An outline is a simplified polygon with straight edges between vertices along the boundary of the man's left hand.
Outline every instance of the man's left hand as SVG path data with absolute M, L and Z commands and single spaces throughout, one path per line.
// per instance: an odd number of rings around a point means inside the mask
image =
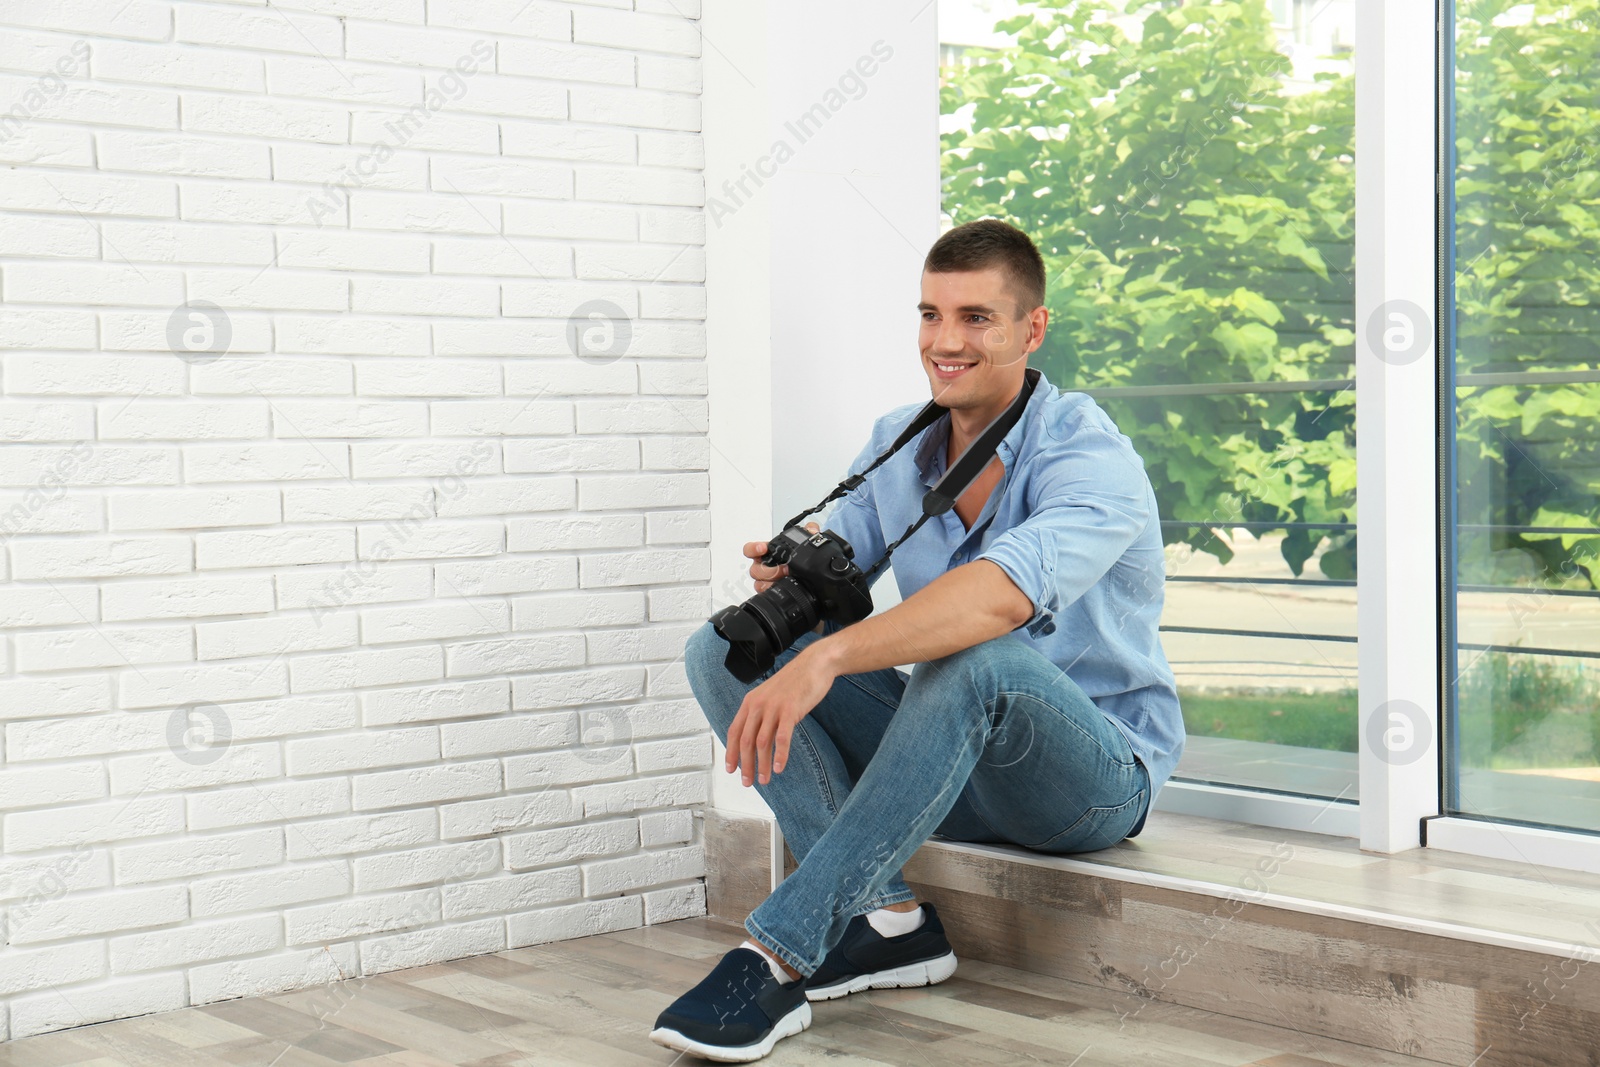
M 730 773 L 737 767 L 742 768 L 743 785 L 751 785 L 753 773 L 759 772 L 760 784 L 769 784 L 771 773 L 781 773 L 786 763 L 793 729 L 827 695 L 837 676 L 821 655 L 811 654 L 819 642 L 813 642 L 769 679 L 747 693 L 728 731 L 725 769 Z

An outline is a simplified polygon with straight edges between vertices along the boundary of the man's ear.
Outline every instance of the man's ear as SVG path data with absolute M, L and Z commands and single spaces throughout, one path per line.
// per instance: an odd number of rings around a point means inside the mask
M 1024 353 L 1026 355 L 1038 349 L 1042 344 L 1049 317 L 1049 309 L 1041 304 L 1031 312 L 1028 317 L 1031 335 L 1029 344 Z

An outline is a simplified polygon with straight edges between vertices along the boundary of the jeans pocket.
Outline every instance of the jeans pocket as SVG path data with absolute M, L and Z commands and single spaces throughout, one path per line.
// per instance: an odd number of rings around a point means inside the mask
M 1026 846 L 1034 850 L 1055 853 L 1069 853 L 1093 851 L 1107 848 L 1123 840 L 1133 828 L 1143 813 L 1147 794 L 1146 789 L 1142 787 L 1128 801 L 1121 805 L 1110 807 L 1090 807 L 1071 826 L 1040 844 Z

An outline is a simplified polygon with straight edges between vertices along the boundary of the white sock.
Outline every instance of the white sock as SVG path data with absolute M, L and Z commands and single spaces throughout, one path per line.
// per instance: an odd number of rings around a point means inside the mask
M 775 978 L 786 984 L 795 981 L 784 971 L 780 962 L 772 953 L 763 946 L 751 940 L 747 939 L 741 943 L 740 947 L 747 948 L 755 951 L 764 958 Z
M 868 923 L 882 936 L 891 937 L 908 933 L 920 927 L 924 920 L 924 913 L 921 905 L 909 912 L 893 911 L 887 908 L 879 908 L 867 914 Z

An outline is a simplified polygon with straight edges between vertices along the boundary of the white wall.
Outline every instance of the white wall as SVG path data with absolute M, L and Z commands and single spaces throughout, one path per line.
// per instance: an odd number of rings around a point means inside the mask
M 872 420 L 894 406 L 930 398 L 917 344 L 922 261 L 939 234 L 940 205 L 936 10 L 921 0 L 865 5 L 835 1 L 787 7 L 772 26 L 774 137 L 795 145 L 795 159 L 778 170 L 770 188 L 776 210 L 773 223 L 773 324 L 774 425 L 775 522 L 783 522 L 833 489 L 868 438 Z M 823 123 L 819 108 L 836 108 Z
M 0 12 L 0 512 L 0 810 L 0 901 L 9 907 L 0 962 L 0 1039 L 703 913 L 702 856 L 690 809 L 706 800 L 708 732 L 682 675 L 682 641 L 711 611 L 698 9 L 693 0 L 260 0 L 7 0 Z M 600 354 L 581 360 L 569 349 L 568 319 L 594 301 L 616 321 L 582 320 Z
M 874 419 L 895 406 L 929 398 L 916 344 L 921 261 L 939 233 L 937 34 L 934 4 L 910 0 L 865 5 L 829 0 L 801 5 L 708 0 L 704 12 L 708 315 L 707 358 L 711 379 L 712 586 L 717 607 L 741 601 L 753 592 L 742 544 L 769 538 L 783 522 L 829 493 L 866 442 Z M 723 772 L 720 744 L 712 768 L 712 799 L 719 808 L 770 815 L 757 794 Z M 892 575 L 873 587 L 879 611 L 898 602 Z

